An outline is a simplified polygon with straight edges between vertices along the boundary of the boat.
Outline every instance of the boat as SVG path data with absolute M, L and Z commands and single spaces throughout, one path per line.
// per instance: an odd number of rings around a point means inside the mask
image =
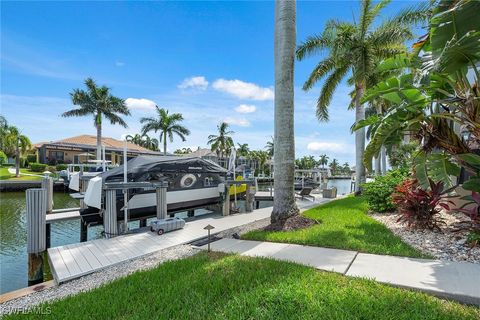
M 223 202 L 224 183 L 226 179 L 227 170 L 215 163 L 198 157 L 168 156 L 139 156 L 127 162 L 127 182 L 167 182 L 167 212 L 177 212 L 199 207 L 217 204 Z M 84 198 L 84 203 L 89 207 L 80 211 L 82 218 L 86 223 L 102 223 L 101 215 L 105 194 L 103 190 L 103 184 L 111 182 L 124 182 L 124 169 L 122 165 L 90 179 Z M 132 189 L 128 191 L 128 200 L 127 204 L 129 221 L 156 215 L 156 196 L 155 189 Z M 123 219 L 124 196 L 122 190 L 118 190 L 116 204 L 118 220 Z

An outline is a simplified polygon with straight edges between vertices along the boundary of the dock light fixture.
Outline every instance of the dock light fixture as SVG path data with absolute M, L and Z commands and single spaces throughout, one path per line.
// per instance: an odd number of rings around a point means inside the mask
M 207 250 L 208 252 L 212 251 L 210 249 L 211 231 L 213 229 L 215 228 L 212 225 L 208 224 L 205 228 L 204 226 L 204 230 L 207 230 L 208 232 L 208 239 Z
M 48 178 L 52 172 L 51 172 L 47 170 L 43 172 L 45 178 Z

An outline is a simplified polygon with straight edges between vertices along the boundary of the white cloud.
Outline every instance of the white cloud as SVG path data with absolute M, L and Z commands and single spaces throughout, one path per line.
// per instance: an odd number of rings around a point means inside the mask
M 256 111 L 256 106 L 254 105 L 250 105 L 242 104 L 235 108 L 235 110 L 236 112 L 241 113 L 252 113 Z
M 244 118 L 236 118 L 228 117 L 223 120 L 223 121 L 229 124 L 234 125 L 240 126 L 242 127 L 246 127 L 250 126 L 250 122 Z
M 195 89 L 206 90 L 208 86 L 209 83 L 204 76 L 193 76 L 195 77 L 185 78 L 178 86 L 178 88 L 183 89 L 187 89 L 191 88 Z
M 142 98 L 141 99 L 133 98 L 127 98 L 125 101 L 126 105 L 131 109 L 146 110 L 151 110 L 155 108 L 156 104 L 156 103 L 150 100 Z
M 116 61 L 115 64 L 117 67 L 121 67 L 125 66 L 125 62 L 120 61 Z
M 307 150 L 314 152 L 324 152 L 347 153 L 351 152 L 351 148 L 348 146 L 342 143 L 330 142 L 309 142 L 307 146 Z
M 217 79 L 213 84 L 213 88 L 219 91 L 225 92 L 230 94 L 238 98 L 244 99 L 259 100 L 273 100 L 274 96 L 274 91 L 270 88 L 264 88 L 257 85 L 253 83 L 244 82 L 240 80 L 235 80 Z

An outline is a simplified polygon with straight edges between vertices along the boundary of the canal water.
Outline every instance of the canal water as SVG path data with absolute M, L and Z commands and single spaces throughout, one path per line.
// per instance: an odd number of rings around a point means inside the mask
M 2 192 L 0 195 L 0 294 L 21 288 L 26 287 L 27 283 L 26 221 L 25 196 L 25 192 Z M 79 242 L 80 233 L 79 228 L 79 220 L 73 221 L 65 221 L 52 224 L 51 231 L 51 247 L 75 243 Z M 70 197 L 68 193 L 58 192 L 54 192 L 54 209 L 79 207 L 79 201 Z M 328 187 L 337 187 L 339 195 L 349 193 L 350 189 L 350 180 L 339 179 L 328 181 Z M 103 226 L 96 226 L 88 229 L 88 239 L 94 239 L 102 237 Z M 272 206 L 272 201 L 261 201 L 260 207 Z M 244 202 L 239 200 L 238 205 L 241 211 L 244 211 Z M 204 214 L 208 211 L 200 209 L 195 211 L 196 215 Z M 134 228 L 138 227 L 138 222 L 130 222 L 130 228 Z M 186 218 L 187 213 L 185 212 L 175 214 L 179 217 Z M 259 190 L 268 190 L 268 185 L 259 186 Z M 46 278 L 51 277 L 47 273 Z

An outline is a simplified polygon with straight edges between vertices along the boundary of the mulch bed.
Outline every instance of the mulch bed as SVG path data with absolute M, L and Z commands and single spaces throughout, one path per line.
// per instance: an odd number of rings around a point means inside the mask
M 265 231 L 292 231 L 307 228 L 317 224 L 321 223 L 321 221 L 314 220 L 300 215 L 295 215 L 281 221 L 277 223 L 271 224 L 262 229 Z

